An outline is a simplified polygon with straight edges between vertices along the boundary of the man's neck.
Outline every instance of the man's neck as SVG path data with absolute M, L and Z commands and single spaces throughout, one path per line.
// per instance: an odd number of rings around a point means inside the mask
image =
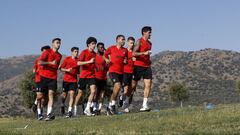
M 129 47 L 128 48 L 127 47 L 128 51 L 132 51 L 133 49 Z
M 87 49 L 91 52 L 94 51 L 90 48 Z
M 142 37 L 143 39 L 147 41 L 149 39 L 147 37 L 143 36 Z
M 105 53 L 99 52 L 98 53 L 99 55 L 103 55 Z
M 120 44 L 116 44 L 116 46 L 118 49 L 122 47 L 121 46 Z
M 54 48 L 51 49 L 55 52 L 58 52 L 58 50 Z

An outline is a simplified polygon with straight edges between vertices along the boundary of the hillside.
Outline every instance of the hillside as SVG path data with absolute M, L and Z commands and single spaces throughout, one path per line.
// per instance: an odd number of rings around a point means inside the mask
M 169 51 L 161 52 L 153 56 L 152 57 L 153 83 L 153 89 L 149 104 L 154 108 L 165 108 L 178 106 L 178 103 L 171 103 L 169 94 L 168 87 L 172 82 L 177 81 L 186 84 L 190 91 L 190 97 L 189 101 L 185 102 L 184 105 L 201 105 L 205 102 L 211 102 L 216 104 L 223 103 L 232 103 L 239 102 L 239 97 L 235 90 L 235 82 L 240 76 L 240 53 L 232 51 L 213 49 L 204 49 L 204 50 L 188 52 L 174 51 Z M 15 57 L 7 59 L 1 59 L 2 64 L 0 72 L 6 74 L 6 76 L 0 76 L 0 92 L 1 90 L 0 99 L 1 115 L 5 115 L 11 113 L 12 114 L 24 114 L 24 107 L 22 107 L 20 93 L 16 86 L 17 81 L 21 78 L 21 74 L 32 67 L 34 60 L 37 56 L 23 56 L 21 57 Z M 134 108 L 139 108 L 141 104 L 143 92 L 142 87 L 142 82 L 138 88 L 134 97 Z M 59 79 L 59 84 L 61 84 L 61 79 Z M 13 111 L 7 111 L 9 110 L 15 110 Z

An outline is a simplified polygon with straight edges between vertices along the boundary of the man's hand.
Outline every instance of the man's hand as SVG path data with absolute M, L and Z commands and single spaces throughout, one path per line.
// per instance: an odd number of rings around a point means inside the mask
M 56 60 L 49 62 L 49 64 L 54 65 L 56 65 Z
M 91 60 L 89 62 L 90 64 L 95 62 L 95 58 L 91 58 Z
M 66 72 L 71 72 L 72 70 L 72 68 L 68 68 L 67 70 L 66 68 Z
M 151 51 L 149 50 L 143 53 L 145 55 L 151 55 Z

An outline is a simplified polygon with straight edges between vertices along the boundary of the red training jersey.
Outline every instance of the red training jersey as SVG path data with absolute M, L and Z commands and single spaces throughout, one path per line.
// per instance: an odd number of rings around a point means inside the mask
M 78 60 L 79 59 L 75 58 L 76 59 L 72 58 L 72 56 L 67 56 L 69 57 L 66 57 L 60 67 L 61 68 L 67 69 L 71 68 L 73 69 L 69 72 L 65 72 L 64 75 L 63 79 L 64 81 L 65 82 L 77 82 L 77 75 L 79 71 L 79 66 L 77 64 Z
M 140 56 L 136 56 L 136 61 L 134 63 L 135 66 L 146 67 L 150 67 L 151 63 L 150 59 L 150 55 L 138 55 Z M 146 40 L 142 38 L 139 39 L 140 44 L 139 49 L 138 48 L 137 52 L 145 52 L 149 50 L 151 50 L 152 43 L 148 40 Z
M 42 69 L 40 73 L 40 75 L 46 78 L 57 80 L 57 72 L 62 56 L 59 52 L 55 52 L 51 49 L 49 49 L 44 51 L 43 51 L 41 55 L 39 60 L 46 62 L 51 62 L 55 60 L 56 62 L 56 64 L 52 65 L 53 64 L 42 65 L 43 68 Z
M 124 65 L 124 73 L 128 73 L 132 74 L 133 72 L 133 67 L 134 63 L 133 58 L 132 51 L 129 51 L 128 49 L 128 58 L 127 63 L 128 64 Z
M 106 73 L 107 75 L 107 65 L 104 59 L 103 60 L 103 56 L 99 54 L 96 54 L 95 63 L 95 73 L 96 79 L 102 80 L 106 80 L 107 78 Z
M 80 78 L 95 78 L 95 63 L 90 63 L 92 64 L 86 64 L 81 66 L 81 69 Z M 89 49 L 84 49 L 86 50 L 83 50 L 79 56 L 79 61 L 82 61 L 83 62 L 91 60 L 91 59 L 96 57 L 96 53 L 94 51 L 90 52 L 92 51 L 89 51 Z
M 128 58 L 127 57 L 127 53 L 128 55 L 127 49 L 123 47 L 119 48 L 118 49 L 116 45 L 113 45 L 108 48 L 104 54 L 105 57 L 108 58 L 109 58 L 110 55 L 109 73 L 114 73 L 123 74 L 124 64 L 124 59 Z

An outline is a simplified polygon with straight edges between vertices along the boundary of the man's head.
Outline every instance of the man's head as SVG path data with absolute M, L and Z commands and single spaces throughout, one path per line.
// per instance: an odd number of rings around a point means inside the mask
M 61 43 L 61 39 L 59 38 L 54 38 L 52 41 L 52 47 L 57 50 L 60 48 Z
M 133 48 L 135 41 L 134 37 L 128 37 L 127 41 L 128 43 L 128 48 L 133 49 Z
M 75 58 L 77 58 L 79 52 L 79 48 L 77 47 L 72 47 L 71 50 L 71 55 Z
M 100 42 L 98 43 L 97 44 L 97 49 L 99 53 L 103 54 L 105 50 L 104 43 Z
M 123 46 L 124 46 L 125 42 L 125 36 L 123 35 L 117 35 L 116 40 L 117 44 Z
M 150 39 L 151 38 L 152 28 L 149 26 L 144 26 L 142 29 L 142 36 L 146 38 L 146 39 Z
M 48 45 L 44 46 L 42 46 L 41 49 L 42 52 L 48 49 L 50 49 L 50 46 Z
M 94 50 L 97 42 L 97 39 L 94 37 L 89 37 L 86 42 L 87 46 L 90 50 Z

